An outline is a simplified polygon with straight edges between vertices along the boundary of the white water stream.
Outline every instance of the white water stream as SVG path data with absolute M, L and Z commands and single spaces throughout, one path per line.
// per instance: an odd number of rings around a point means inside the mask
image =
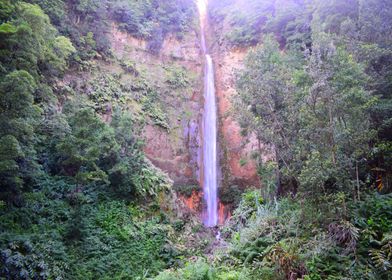
M 201 43 L 203 54 L 205 57 L 204 84 L 204 101 L 203 128 L 203 188 L 204 198 L 207 208 L 204 214 L 204 224 L 209 227 L 217 226 L 218 221 L 218 201 L 217 194 L 218 184 L 217 171 L 218 167 L 217 154 L 217 112 L 215 91 L 214 70 L 213 62 L 206 45 L 205 34 L 205 28 L 207 8 L 207 0 L 197 0 L 200 15 L 201 29 Z

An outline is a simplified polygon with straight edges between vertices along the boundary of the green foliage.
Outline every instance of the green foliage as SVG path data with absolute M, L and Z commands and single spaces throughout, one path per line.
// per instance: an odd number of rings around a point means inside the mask
M 260 163 L 258 169 L 258 174 L 261 179 L 263 183 L 263 196 L 267 198 L 267 197 L 271 199 L 273 198 L 276 192 L 277 172 L 276 174 L 277 166 L 276 162 L 271 160 L 264 163 Z
M 212 1 L 212 11 L 213 19 L 218 22 L 227 22 L 231 27 L 229 31 L 225 36 L 229 44 L 240 47 L 245 46 L 252 46 L 263 41 L 261 34 L 275 33 L 278 37 L 281 45 L 293 49 L 303 48 L 307 45 L 311 45 L 311 30 L 310 26 L 312 9 L 308 6 L 310 1 L 298 1 L 292 0 L 283 2 L 279 0 L 265 1 L 252 0 L 243 3 L 235 1 Z
M 231 238 L 228 251 L 224 254 L 219 256 L 217 265 L 222 262 L 232 264 L 236 267 L 247 266 L 252 272 L 256 279 L 289 279 L 291 274 L 304 279 L 341 279 L 345 277 L 353 279 L 359 277 L 365 279 L 389 279 L 387 275 L 390 255 L 390 228 L 384 228 L 373 233 L 369 243 L 369 232 L 366 222 L 371 209 L 379 209 L 374 215 L 379 216 L 385 216 L 391 208 L 390 195 L 384 196 L 368 194 L 362 203 L 350 202 L 349 206 L 355 211 L 346 214 L 355 221 L 362 216 L 363 225 L 347 220 L 340 221 L 334 213 L 332 217 L 332 222 L 325 224 L 325 219 L 329 219 L 327 212 L 332 211 L 343 211 L 336 204 L 336 198 L 325 198 L 325 202 L 312 203 L 306 200 L 300 200 L 283 199 L 274 203 L 256 204 L 250 205 L 246 203 L 247 196 L 243 197 L 239 207 L 235 211 L 231 220 L 224 229 L 224 235 Z M 359 214 L 358 209 L 369 209 L 369 214 Z M 385 236 L 377 241 L 373 240 L 374 236 Z M 321 216 L 316 215 L 316 211 L 321 211 Z
M 331 1 L 327 2 L 323 1 L 314 1 L 315 10 L 313 24 L 316 24 L 317 26 L 312 28 L 320 28 L 320 31 L 338 33 L 342 32 L 341 27 L 344 22 L 350 19 L 354 19 L 358 10 L 358 1 L 354 0 L 346 0 L 344 1 Z
M 132 182 L 135 187 L 138 194 L 144 196 L 156 196 L 162 191 L 168 190 L 170 187 L 170 181 L 156 168 L 154 168 L 152 164 L 146 164 L 140 168 L 136 174 L 132 174 Z
M 125 71 L 136 76 L 139 76 L 140 72 L 137 68 L 137 66 L 135 62 L 133 61 L 121 61 L 121 65 Z
M 48 276 L 48 266 L 45 262 L 41 253 L 34 248 L 28 241 L 23 242 L 15 242 L 9 245 L 9 248 L 1 251 L 1 255 L 2 263 L 5 264 L 0 274 L 7 277 L 12 277 L 12 279 L 46 279 Z
M 60 25 L 62 20 L 64 20 L 65 16 L 65 5 L 66 3 L 62 0 L 30 0 L 26 2 L 30 2 L 34 4 L 38 4 L 43 10 L 50 18 L 52 23 L 57 26 Z
M 168 118 L 166 114 L 163 110 L 160 105 L 155 103 L 157 93 L 154 91 L 150 91 L 148 95 L 143 97 L 141 101 L 142 101 L 142 105 L 143 111 L 145 111 L 152 120 L 154 124 L 159 126 L 167 130 L 170 130 L 170 126 L 168 122 Z
M 175 280 L 179 279 L 190 280 L 212 280 L 217 279 L 214 270 L 207 264 L 204 261 L 200 260 L 196 262 L 188 264 L 185 268 L 179 271 L 173 273 L 169 272 L 164 272 L 158 275 L 155 279 L 156 280 Z
M 18 141 L 14 136 L 10 135 L 5 135 L 0 138 L 0 153 L 1 157 L 0 166 L 0 174 L 1 174 L 3 189 L 7 186 L 14 186 L 14 188 L 19 189 L 22 184 L 22 179 L 20 178 L 18 161 L 24 157 L 24 153 L 23 153 Z M 4 191 L 4 189 L 1 190 Z
M 101 167 L 105 164 L 111 166 L 118 152 L 119 148 L 116 142 L 113 130 L 100 120 L 98 116 L 90 109 L 80 109 L 69 116 L 69 122 L 71 129 L 71 133 L 67 135 L 57 144 L 58 158 L 58 163 L 61 168 L 61 174 L 69 176 L 74 176 L 80 184 L 87 184 L 90 182 L 97 182 L 108 183 L 107 175 Z
M 374 135 L 370 127 L 370 118 L 368 110 L 376 100 L 365 89 L 366 76 L 362 65 L 354 61 L 353 57 L 344 48 L 335 47 L 333 39 L 323 33 L 314 38 L 312 53 L 304 62 L 292 53 L 283 54 L 279 52 L 278 43 L 270 36 L 266 37 L 263 45 L 255 49 L 249 54 L 245 69 L 239 77 L 237 87 L 239 94 L 237 101 L 237 116 L 244 131 L 254 132 L 262 143 L 270 144 L 277 160 L 275 174 L 269 174 L 276 182 L 278 195 L 282 193 L 281 184 L 285 181 L 294 181 L 295 186 L 298 182 L 301 191 L 311 193 L 316 189 L 322 192 L 354 188 L 354 169 L 358 162 L 367 160 L 365 151 L 369 141 Z M 306 64 L 305 70 L 298 68 L 301 63 Z
M 188 198 L 191 197 L 194 192 L 196 192 L 196 193 L 200 191 L 200 187 L 197 184 L 191 185 L 192 184 L 188 185 L 177 184 L 175 185 L 174 185 L 173 189 L 180 194 Z
M 113 201 L 100 205 L 98 209 L 91 209 L 86 223 L 88 226 L 88 235 L 84 239 L 86 243 L 82 248 L 81 254 L 85 254 L 84 261 L 82 265 L 75 264 L 77 269 L 74 275 L 74 279 L 79 279 L 82 277 L 89 277 L 88 272 L 92 273 L 91 277 L 122 277 L 135 278 L 139 276 L 148 275 L 155 273 L 164 266 L 159 257 L 160 248 L 165 244 L 165 237 L 167 233 L 167 229 L 156 220 L 143 217 L 143 210 L 126 205 L 122 202 L 117 202 Z
M 253 45 L 257 43 L 259 39 L 259 29 L 257 26 L 257 21 L 255 22 L 253 18 L 249 19 L 247 17 L 247 13 L 245 14 L 235 14 L 231 20 L 231 25 L 234 27 L 232 31 L 226 35 L 227 39 L 231 44 L 239 46 L 243 45 L 247 46 L 248 45 Z
M 92 186 L 79 195 L 87 197 L 93 195 L 94 199 L 81 199 L 76 206 L 71 198 L 68 203 L 65 198 L 76 194 L 70 190 L 74 187 L 61 179 L 56 181 L 51 178 L 47 178 L 46 183 L 42 183 L 45 187 L 38 192 L 25 194 L 25 206 L 6 211 L 2 210 L 0 223 L 3 230 L 0 235 L 1 256 L 2 264 L 0 270 L 0 277 L 16 279 L 49 279 L 53 278 L 64 279 L 90 279 L 95 278 L 108 279 L 108 277 L 134 279 L 153 275 L 166 267 L 170 260 L 166 263 L 161 253 L 166 248 L 171 248 L 167 242 L 168 234 L 172 229 L 169 225 L 165 225 L 157 216 L 153 216 L 156 210 L 153 205 L 144 204 L 143 208 L 115 198 L 107 191 L 99 191 L 96 186 Z M 101 199 L 97 200 L 97 191 Z
M 1 112 L 4 117 L 13 118 L 19 117 L 24 118 L 30 115 L 33 106 L 34 92 L 37 86 L 32 76 L 27 72 L 23 70 L 19 71 L 14 71 L 3 78 L 0 85 L 1 101 Z
M 391 263 L 392 259 L 392 237 L 389 235 L 384 238 L 380 243 L 380 249 L 371 249 L 369 253 L 372 261 L 376 269 L 380 270 L 382 275 L 383 274 L 392 271 L 392 267 Z
M 186 87 L 190 84 L 190 80 L 189 79 L 188 74 L 185 69 L 186 68 L 180 67 L 170 67 L 169 69 L 168 67 L 168 72 L 167 76 L 166 81 L 173 89 L 185 88 Z
M 73 46 L 69 38 L 63 36 L 59 36 L 55 38 L 55 39 L 52 43 L 51 49 L 50 49 L 46 55 L 47 57 L 48 63 L 51 68 L 55 68 L 54 69 L 50 71 L 56 71 L 56 70 L 62 73 L 67 69 L 67 65 L 66 61 L 70 55 L 76 52 L 76 50 Z
M 0 31 L 1 35 L 8 35 L 16 33 L 17 30 L 15 26 L 14 26 L 10 23 L 4 23 L 0 25 Z
M 226 188 L 222 188 L 222 187 L 218 189 L 218 195 L 220 202 L 221 202 L 226 205 L 229 204 L 235 207 L 240 203 L 242 192 L 240 188 L 236 185 L 233 185 Z
M 290 131 L 296 131 L 297 127 L 297 121 L 296 119 L 297 109 L 294 103 L 294 96 L 295 88 L 293 84 L 291 75 L 295 72 L 295 58 L 287 54 L 280 54 L 278 43 L 271 35 L 265 37 L 263 45 L 256 48 L 250 52 L 245 63 L 246 67 L 237 79 L 237 87 L 239 94 L 236 100 L 237 115 L 239 122 L 245 133 L 254 132 L 259 140 L 263 143 L 274 146 L 274 152 L 279 164 L 276 167 L 277 182 L 281 180 L 280 170 L 284 168 L 290 176 L 290 167 L 287 163 L 293 161 L 293 155 L 291 142 L 294 141 L 295 134 Z M 281 193 L 279 185 L 276 192 Z
M 1 26 L 1 35 L 3 42 L 1 45 L 1 53 L 0 60 L 7 65 L 6 68 L 11 71 L 16 69 L 28 71 L 34 78 L 38 77 L 39 73 L 43 72 L 49 76 L 46 77 L 56 76 L 63 73 L 67 66 L 67 60 L 75 50 L 70 40 L 63 36 L 58 36 L 58 32 L 51 24 L 49 18 L 43 11 L 40 6 L 27 3 L 21 1 L 12 6 L 12 12 Z
M 1 198 L 6 199 L 10 202 L 15 200 L 23 186 L 24 180 L 28 180 L 28 176 L 32 175 L 34 168 L 34 157 L 35 153 L 33 145 L 35 142 L 34 127 L 39 117 L 41 112 L 39 108 L 33 104 L 34 100 L 34 93 L 37 86 L 32 76 L 24 70 L 10 72 L 4 77 L 0 83 L 0 95 L 1 99 L 0 106 L 0 115 L 1 119 L 0 124 L 0 144 L 2 156 L 0 177 L 2 178 L 1 189 Z
M 0 2 L 1 6 L 0 13 L 0 23 L 4 24 L 3 23 L 5 20 L 6 22 L 14 10 L 14 6 L 12 4 L 10 0 L 1 0 Z
M 391 61 L 391 36 L 386 30 L 391 23 L 392 11 L 385 1 L 346 0 L 342 1 L 277 1 L 229 1 L 212 1 L 211 6 L 213 19 L 220 30 L 229 31 L 219 37 L 219 42 L 240 47 L 262 43 L 265 51 L 275 52 L 275 57 L 262 56 L 260 48 L 248 56 L 250 62 L 240 76 L 237 88 L 241 94 L 259 83 L 259 89 L 254 91 L 263 93 L 263 89 L 270 85 L 274 85 L 264 92 L 274 92 L 275 99 L 271 98 L 269 103 L 265 101 L 266 94 L 244 97 L 238 111 L 242 115 L 239 119 L 245 131 L 262 131 L 268 138 L 270 125 L 263 127 L 264 117 L 276 117 L 275 123 L 280 123 L 282 128 L 272 129 L 275 134 L 273 146 L 278 155 L 278 167 L 282 172 L 268 175 L 275 178 L 279 194 L 280 182 L 291 182 L 291 189 L 298 184 L 298 170 L 294 163 L 306 161 L 308 166 L 304 170 L 301 179 L 310 191 L 314 185 L 323 191 L 340 188 L 357 189 L 362 186 L 369 170 L 364 166 L 364 162 L 369 162 L 387 171 L 383 180 L 385 186 L 390 176 L 390 154 L 388 149 L 390 140 L 391 70 L 389 66 Z M 277 42 L 271 50 L 271 37 L 262 38 L 261 34 L 273 33 Z M 297 140 L 293 139 L 290 131 L 299 132 L 303 137 Z M 260 103 L 265 105 L 261 114 L 256 112 Z M 310 177 L 321 178 L 318 182 L 305 180 Z M 260 68 L 256 69 L 254 62 L 260 58 Z M 359 181 L 355 177 L 355 169 L 359 169 Z M 285 140 L 281 142 L 277 134 L 284 135 Z M 263 65 L 268 65 L 267 72 L 263 72 Z M 314 136 L 310 135 L 305 131 L 314 131 Z M 372 153 L 363 153 L 373 147 Z M 279 49 L 285 49 L 285 53 L 279 53 Z M 252 119 L 254 115 L 258 115 L 260 119 Z M 271 107 L 274 114 L 267 113 Z M 276 93 L 287 92 L 282 96 Z M 283 65 L 279 74 L 279 65 Z M 286 149 L 279 149 L 282 144 Z M 267 138 L 262 141 L 270 143 Z
M 104 74 L 100 74 L 85 86 L 87 87 L 91 87 L 90 92 L 88 96 L 94 103 L 96 111 L 102 113 L 107 112 L 109 107 L 114 103 L 124 104 L 126 99 L 125 98 L 125 94 L 117 77 L 113 75 Z
M 254 215 L 260 205 L 263 204 L 263 199 L 259 190 L 249 190 L 241 194 L 242 198 L 238 206 L 234 211 L 230 223 L 233 227 L 233 230 L 237 230 L 243 226 L 248 222 L 248 219 Z M 227 229 L 230 230 L 230 228 Z
M 372 184 L 374 175 L 370 169 L 379 170 L 386 184 L 391 173 L 391 41 L 392 10 L 387 0 L 306 1 L 286 0 L 215 1 L 211 3 L 215 31 L 230 26 L 230 31 L 217 38 L 217 44 L 227 43 L 240 47 L 264 43 L 253 49 L 239 75 L 237 85 L 236 114 L 244 133 L 254 133 L 265 149 L 274 154 L 265 163 L 259 155 L 259 172 L 266 190 L 249 190 L 244 193 L 235 185 L 219 190 L 220 201 L 238 206 L 222 231 L 222 240 L 212 241 L 212 233 L 192 221 L 192 216 L 167 217 L 165 195 L 169 192 L 171 181 L 148 161 L 143 155 L 142 124 L 139 118 L 148 116 L 153 123 L 169 131 L 169 112 L 161 99 L 162 94 L 174 95 L 160 90 L 162 84 L 176 93 L 193 86 L 192 77 L 180 66 L 164 66 L 160 83 L 152 83 L 149 74 L 130 58 L 120 64 L 130 81 L 123 82 L 120 75 L 99 74 L 88 67 L 102 63 L 90 60 L 110 57 L 110 43 L 107 35 L 113 19 L 131 35 L 148 40 L 149 51 L 157 53 L 169 32 L 179 39 L 194 25 L 195 3 L 189 0 L 162 1 L 82 0 L 40 0 L 18 1 L 0 0 L 0 279 L 147 279 L 248 279 L 358 279 L 373 280 L 390 279 L 392 250 L 391 239 L 392 196 L 364 192 Z M 83 79 L 90 80 L 74 91 L 62 86 L 61 75 L 76 69 L 92 70 Z M 142 105 L 140 116 L 122 113 L 119 109 L 135 101 Z M 181 194 L 189 196 L 199 187 L 188 185 L 174 188 Z M 282 195 L 290 191 L 294 199 L 275 200 L 275 193 Z M 101 120 L 100 112 L 112 118 L 111 124 Z M 78 94 L 80 90 L 88 92 L 88 102 Z M 193 256 L 208 253 L 208 262 L 199 257 Z M 195 238 L 202 245 L 194 245 Z
M 130 33 L 142 37 L 149 37 L 153 27 L 151 22 L 145 22 L 145 20 L 151 7 L 151 3 L 146 2 L 142 1 L 138 2 L 122 1 L 118 1 L 114 3 L 112 8 L 114 17 L 121 25 L 125 29 Z
M 195 3 L 189 0 L 178 0 L 172 1 L 168 0 L 162 1 L 128 1 L 118 0 L 113 3 L 110 8 L 113 15 L 114 19 L 120 23 L 120 26 L 133 35 L 142 38 L 148 39 L 149 43 L 148 45 L 151 52 L 158 53 L 165 37 L 168 33 L 176 34 L 180 39 L 184 32 L 188 30 L 193 22 L 192 19 L 195 13 Z
M 392 203 L 392 199 L 391 195 L 383 195 L 373 194 L 371 195 L 367 195 L 363 201 L 359 202 L 357 206 L 352 210 L 355 218 L 355 222 L 359 227 L 364 228 L 368 228 L 372 232 L 374 232 L 375 236 L 380 236 L 383 232 L 387 232 L 392 230 L 391 219 Z

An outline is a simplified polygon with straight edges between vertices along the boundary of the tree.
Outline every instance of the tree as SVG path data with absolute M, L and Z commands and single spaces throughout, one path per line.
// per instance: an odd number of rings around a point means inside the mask
M 237 83 L 237 89 L 239 93 L 237 101 L 237 105 L 241 126 L 250 132 L 254 132 L 260 142 L 269 145 L 274 154 L 274 157 L 277 163 L 276 168 L 276 173 L 277 193 L 282 194 L 281 183 L 281 170 L 285 169 L 286 174 L 290 174 L 292 170 L 290 163 L 292 160 L 292 143 L 296 136 L 293 132 L 296 126 L 295 122 L 293 98 L 295 91 L 294 85 L 292 82 L 291 71 L 294 71 L 293 63 L 288 60 L 294 58 L 280 52 L 278 43 L 271 35 L 265 37 L 262 45 L 251 51 L 246 60 L 245 65 L 245 70 L 241 73 Z
M 38 4 L 42 9 L 50 18 L 52 23 L 57 26 L 61 25 L 62 21 L 64 21 L 66 14 L 65 15 L 66 8 L 64 0 L 30 0 L 26 2 L 30 2 L 34 4 Z
M 71 54 L 76 52 L 76 50 L 73 46 L 69 38 L 62 36 L 58 36 L 51 42 L 50 47 L 46 52 L 47 66 L 51 74 L 63 73 L 67 68 L 67 60 Z
M 20 191 L 23 183 L 23 180 L 20 175 L 18 161 L 24 157 L 24 155 L 18 141 L 14 136 L 10 135 L 5 135 L 0 138 L 0 179 L 1 177 L 0 199 L 8 201 L 16 194 Z
M 115 140 L 114 131 L 100 119 L 92 109 L 86 108 L 79 108 L 70 115 L 68 121 L 72 131 L 61 141 L 57 144 L 58 164 L 61 166 L 63 175 L 75 177 L 79 184 L 84 185 L 93 182 L 108 184 L 108 177 L 107 170 L 117 162 L 119 147 Z
M 115 110 L 111 124 L 115 132 L 115 138 L 120 147 L 119 159 L 115 165 L 110 169 L 109 174 L 110 174 L 109 178 L 112 185 L 118 191 L 129 194 L 137 191 L 134 185 L 135 178 L 145 164 L 144 156 L 141 149 L 142 143 L 139 139 L 140 129 L 129 113 L 123 113 L 119 110 Z
M 40 117 L 41 111 L 33 102 L 34 98 L 33 94 L 36 90 L 37 86 L 32 76 L 27 72 L 23 70 L 18 71 L 14 71 L 6 76 L 0 84 L 0 114 L 1 118 L 0 123 L 0 135 L 13 135 L 22 145 L 23 150 L 27 153 L 32 148 L 33 142 L 34 126 L 36 122 Z
M 32 76 L 26 71 L 22 70 L 18 71 L 15 71 L 7 75 L 3 80 L 0 85 L 0 114 L 9 118 L 28 117 L 31 113 L 31 108 L 34 100 L 33 94 L 36 88 L 36 84 Z
M 0 57 L 0 61 L 4 62 L 10 70 L 21 69 L 28 71 L 36 80 L 42 72 L 49 70 L 48 77 L 59 75 L 63 72 L 66 66 L 66 62 L 70 55 L 76 51 L 69 39 L 63 36 L 58 36 L 57 30 L 51 25 L 49 18 L 42 10 L 39 6 L 23 2 L 18 2 L 15 6 L 14 14 L 16 15 L 14 19 L 9 18 L 7 23 L 3 23 L 0 27 L 0 37 L 4 40 L 0 46 L 2 49 L 2 54 Z
M 36 84 L 32 76 L 24 70 L 12 72 L 4 77 L 0 84 L 0 146 L 1 162 L 0 175 L 3 179 L 1 185 L 1 192 L 6 194 L 13 193 L 6 199 L 11 202 L 19 193 L 23 185 L 24 181 L 34 174 L 35 167 L 34 162 L 35 151 L 34 150 L 34 126 L 41 112 L 33 103 L 33 94 L 36 88 Z
M 339 188 L 344 190 L 348 186 L 353 186 L 357 162 L 367 157 L 366 151 L 373 132 L 370 128 L 369 108 L 375 100 L 371 97 L 369 92 L 365 90 L 366 77 L 363 66 L 354 61 L 353 57 L 342 47 L 337 47 L 331 38 L 322 33 L 314 38 L 312 52 L 305 69 L 306 81 L 302 86 L 303 94 L 300 98 L 304 100 L 300 110 L 299 150 L 305 160 L 305 167 L 301 170 L 300 179 L 303 188 L 311 191 L 316 186 L 322 186 L 321 191 L 329 187 L 333 189 Z M 308 170 L 311 166 L 313 177 L 309 174 Z M 310 178 L 317 178 L 316 181 L 309 181 Z M 322 173 L 315 173 L 317 168 Z
M 2 23 L 6 22 L 14 10 L 14 6 L 12 5 L 10 0 L 0 0 L 0 8 L 1 6 L 0 13 L 0 23 Z

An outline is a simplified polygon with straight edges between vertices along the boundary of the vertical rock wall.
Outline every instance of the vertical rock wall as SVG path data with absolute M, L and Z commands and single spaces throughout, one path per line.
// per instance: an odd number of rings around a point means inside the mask
M 144 131 L 144 135 L 146 143 L 144 151 L 149 159 L 158 167 L 167 173 L 176 184 L 197 184 L 199 176 L 199 165 L 200 157 L 199 153 L 200 141 L 199 121 L 202 108 L 202 87 L 201 82 L 202 68 L 200 54 L 200 46 L 197 31 L 189 31 L 183 39 L 179 40 L 173 36 L 167 36 L 158 54 L 154 55 L 149 52 L 146 41 L 137 39 L 122 31 L 113 23 L 112 32 L 112 46 L 116 57 L 120 60 L 132 60 L 145 66 L 150 77 L 158 81 L 162 79 L 161 69 L 171 65 L 183 66 L 187 71 L 194 74 L 195 82 L 190 90 L 174 94 L 168 89 L 162 97 L 165 109 L 169 112 L 169 119 L 170 131 L 148 122 Z

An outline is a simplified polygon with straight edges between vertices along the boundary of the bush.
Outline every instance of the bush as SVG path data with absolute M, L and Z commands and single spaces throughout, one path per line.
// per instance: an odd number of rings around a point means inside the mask
M 183 67 L 171 67 L 167 69 L 167 75 L 166 82 L 174 89 L 184 88 L 188 86 L 190 84 L 190 80 L 187 73 L 185 68 Z
M 183 269 L 173 272 L 166 271 L 161 273 L 154 279 L 157 280 L 194 280 L 216 280 L 216 274 L 214 270 L 207 264 L 203 260 L 199 260 L 194 263 L 188 263 Z
M 185 185 L 177 184 L 174 186 L 174 190 L 180 194 L 188 198 L 191 197 L 194 192 L 198 192 L 201 190 L 199 186 L 197 185 Z
M 242 192 L 240 188 L 236 185 L 232 185 L 226 188 L 222 187 L 221 186 L 218 190 L 218 195 L 220 202 L 222 202 L 224 204 L 229 204 L 233 206 L 231 207 L 236 207 L 240 203 L 241 199 Z
M 148 40 L 148 49 L 153 53 L 158 53 L 167 34 L 171 33 L 176 34 L 178 38 L 181 38 L 183 33 L 190 27 L 193 22 L 193 17 L 195 14 L 195 5 L 193 1 L 189 0 L 177 0 L 173 1 L 167 0 L 154 0 L 152 1 L 140 1 L 134 2 L 116 1 L 112 4 L 110 9 L 114 19 L 119 22 L 121 27 L 134 36 L 146 39 Z

